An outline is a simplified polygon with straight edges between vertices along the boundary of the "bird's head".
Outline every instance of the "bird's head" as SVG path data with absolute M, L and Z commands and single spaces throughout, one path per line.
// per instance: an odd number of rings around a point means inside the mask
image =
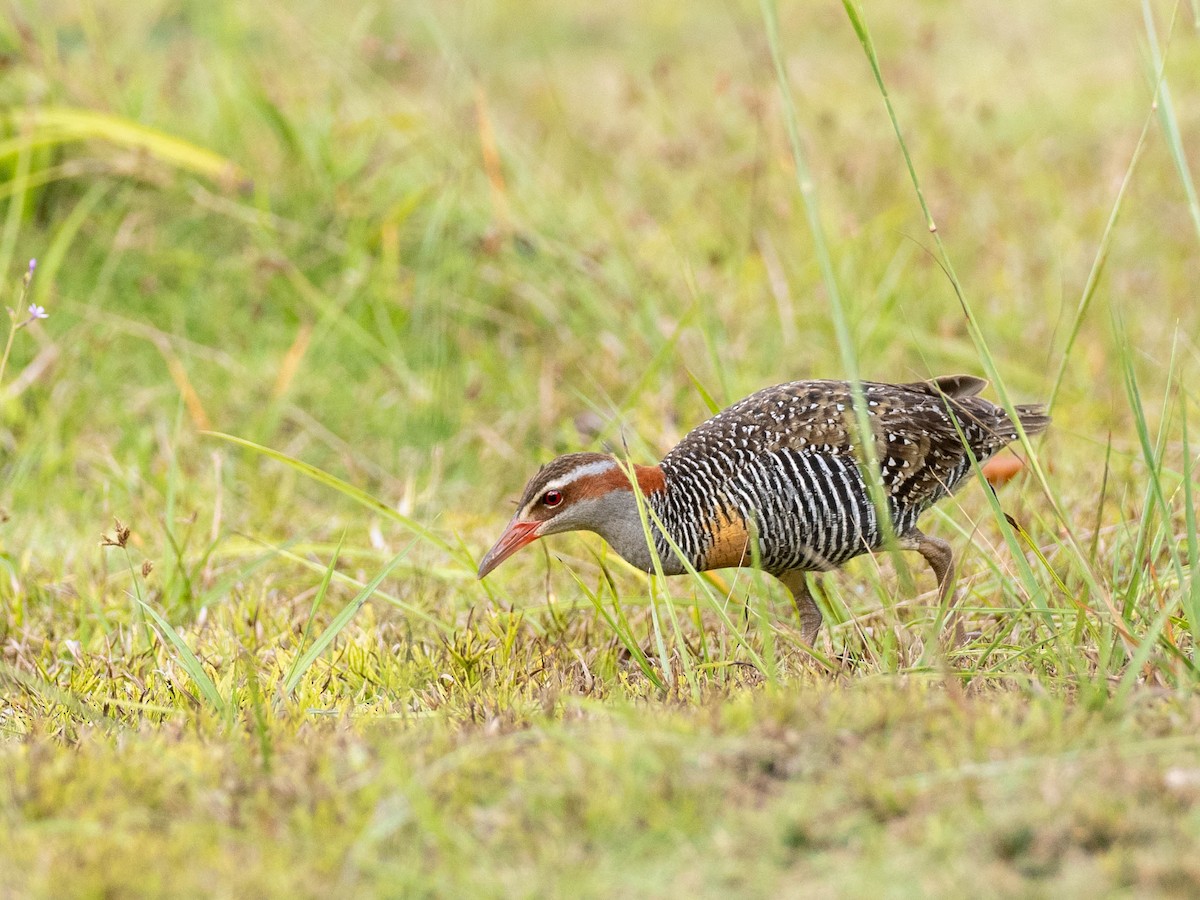
M 483 578 L 520 549 L 543 536 L 577 530 L 595 531 L 613 543 L 613 536 L 629 529 L 631 517 L 640 534 L 641 526 L 626 469 L 613 456 L 596 453 L 574 453 L 559 457 L 541 468 L 527 484 L 515 514 L 498 540 L 481 561 L 477 577 Z M 646 493 L 662 488 L 662 470 L 656 466 L 636 466 L 635 471 L 640 488 Z

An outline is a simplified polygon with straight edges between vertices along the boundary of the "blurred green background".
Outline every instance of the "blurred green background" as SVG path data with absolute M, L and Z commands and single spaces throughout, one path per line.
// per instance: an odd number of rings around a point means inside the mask
M 997 889 L 1195 889 L 1200 873 L 1183 860 L 1195 788 L 1196 462 L 1200 247 L 1200 12 L 1194 3 L 878 3 L 862 9 L 915 171 L 993 362 L 1014 402 L 1054 401 L 1054 428 L 1037 453 L 1050 489 L 1022 477 L 1000 499 L 1027 532 L 1016 554 L 978 487 L 932 518 L 960 555 L 976 642 L 947 662 L 923 643 L 930 602 L 897 601 L 896 578 L 865 560 L 830 581 L 831 654 L 860 652 L 858 670 L 817 667 L 798 647 L 788 601 L 768 579 L 729 576 L 743 639 L 771 662 L 759 671 L 685 581 L 664 587 L 621 569 L 592 537 L 564 537 L 515 559 L 483 586 L 472 572 L 535 467 L 561 451 L 612 448 L 649 463 L 720 406 L 773 382 L 846 375 L 797 179 L 762 7 L 749 2 L 139 3 L 13 2 L 0 14 L 0 268 L 13 306 L 29 258 L 39 259 L 30 297 L 51 315 L 17 334 L 0 395 L 0 750 L 14 774 L 0 791 L 1 893 L 413 893 L 800 892 L 980 890 L 983 870 Z M 783 66 L 862 377 L 898 382 L 986 368 L 925 221 L 871 67 L 842 5 L 798 3 L 779 10 Z M 349 624 L 334 617 L 410 538 L 404 520 L 368 511 L 330 485 L 203 431 L 251 440 L 343 479 L 427 532 Z M 683 617 L 659 691 L 630 660 L 630 645 L 651 643 L 663 590 Z M 920 770 L 1001 760 L 961 803 Z M 290 666 L 332 622 L 331 642 L 292 691 L 281 689 Z M 126 553 L 96 545 L 116 517 L 133 529 Z M 747 625 L 746 597 L 765 597 L 768 625 Z M 344 538 L 329 596 L 318 585 Z M 212 681 L 217 704 L 190 673 L 192 659 Z M 629 617 L 614 627 L 592 597 Z
M 192 436 L 199 424 L 273 445 L 361 482 L 389 502 L 404 501 L 424 519 L 489 509 L 548 453 L 592 444 L 574 427 L 581 412 L 598 412 L 610 441 L 618 427 L 660 452 L 706 414 L 689 372 L 722 404 L 777 380 L 842 375 L 793 173 L 759 9 L 750 3 L 703 6 L 524 4 L 370 5 L 332 10 L 320 4 L 49 4 L 14 9 L 5 19 L 8 195 L 23 202 L 6 220 L 3 260 L 13 282 L 30 255 L 43 260 L 34 294 L 55 316 L 40 334 L 60 350 L 52 374 L 8 411 L 6 451 L 37 447 L 7 464 L 9 505 L 23 517 L 20 543 L 71 554 L 81 524 L 89 535 L 113 512 L 149 512 L 160 500 L 164 455 L 175 455 L 191 477 L 194 504 L 211 491 L 213 443 Z M 1021 10 L 986 2 L 966 10 L 935 3 L 870 11 L 886 74 L 933 212 L 1002 370 L 1025 400 L 1044 395 L 1147 109 L 1150 72 L 1139 10 L 1082 3 Z M 980 367 L 952 289 L 938 266 L 877 89 L 841 9 L 831 6 L 783 11 L 789 76 L 864 374 L 889 381 Z M 1064 447 L 1125 430 L 1112 398 L 1108 303 L 1121 312 L 1146 377 L 1161 379 L 1175 335 L 1195 335 L 1196 230 L 1169 150 L 1158 137 L 1150 145 L 1129 194 L 1096 301 L 1068 370 L 1058 429 Z M 292 525 L 291 484 L 247 482 L 229 467 L 227 516 L 269 534 Z M 1172 52 L 1170 72 L 1185 135 L 1194 135 L 1196 52 L 1190 23 Z M 173 156 L 168 141 L 212 155 L 205 173 Z M 177 429 L 182 380 L 192 403 Z M 69 119 L 83 111 L 107 117 L 91 125 Z M 20 341 L 14 367 L 38 351 Z

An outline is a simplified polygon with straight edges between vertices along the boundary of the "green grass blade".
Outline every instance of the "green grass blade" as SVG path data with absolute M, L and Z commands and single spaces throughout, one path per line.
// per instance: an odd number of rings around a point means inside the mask
M 745 634 L 732 622 L 724 605 L 714 596 L 712 586 L 704 579 L 671 536 L 658 515 L 649 506 L 639 487 L 631 464 L 622 461 L 622 466 L 630 480 L 642 525 L 657 577 L 661 580 L 664 576 L 654 539 L 655 532 L 662 534 L 671 552 L 680 562 L 686 572 L 700 588 L 711 609 L 716 613 L 727 633 L 733 636 L 738 644 L 746 653 L 749 659 L 764 674 L 768 669 L 760 655 L 749 642 Z
M 854 0 L 843 0 L 843 8 L 870 64 L 875 81 L 883 100 L 890 121 L 899 141 L 904 159 L 929 231 L 936 236 L 937 227 L 923 193 L 915 168 L 903 137 L 897 117 L 880 68 L 876 51 L 865 21 Z M 947 274 L 955 281 L 955 276 L 948 270 Z M 943 262 L 947 261 L 943 252 Z
M 1184 597 L 1184 606 L 1193 640 L 1192 656 L 1193 662 L 1200 662 L 1197 656 L 1200 652 L 1200 537 L 1197 524 L 1196 501 L 1194 490 L 1194 466 L 1187 428 L 1187 401 L 1186 392 L 1179 393 L 1182 465 L 1182 476 L 1188 573 Z
M 1153 511 L 1158 512 L 1162 529 L 1169 530 L 1171 519 L 1170 508 L 1162 483 L 1166 433 L 1165 424 L 1161 427 L 1156 441 L 1152 441 L 1149 423 L 1132 360 L 1133 352 L 1119 318 L 1117 324 L 1120 340 L 1121 372 L 1127 397 L 1134 421 L 1135 432 L 1147 471 L 1147 497 L 1134 555 L 1135 573 L 1125 611 L 1128 616 L 1131 603 L 1138 597 L 1143 571 L 1142 560 L 1147 558 L 1149 548 L 1156 538 L 1152 533 Z M 1173 549 L 1169 554 L 1181 586 L 1185 582 L 1178 555 Z M 1175 359 L 1173 354 L 1167 368 L 1168 390 L 1175 367 Z
M 870 415 L 862 388 L 857 353 L 820 215 L 816 186 L 801 143 L 797 114 L 783 60 L 775 0 L 759 0 L 770 50 L 798 187 L 805 211 L 815 255 L 827 296 L 830 314 L 845 376 L 850 381 L 854 421 L 860 438 L 857 449 L 871 501 L 875 508 L 884 547 L 889 551 L 903 583 L 911 586 L 911 576 L 906 562 L 898 550 L 876 449 Z
M 1143 19 L 1155 71 L 1160 74 L 1157 92 L 1158 112 L 1169 150 L 1181 183 L 1198 239 L 1200 239 L 1200 202 L 1190 170 L 1169 86 L 1165 77 L 1165 58 L 1160 50 L 1152 11 L 1147 0 L 1142 1 Z M 1168 33 L 1168 39 L 1173 32 L 1179 5 L 1173 7 L 1172 18 Z
M 304 647 L 308 641 L 314 619 L 319 608 L 325 597 L 339 558 L 346 534 L 343 532 L 327 566 L 309 612 L 301 638 L 300 647 Z M 285 684 L 294 684 L 299 678 L 297 671 L 301 656 L 297 655 L 294 659 L 285 678 Z
M 952 264 L 925 198 L 897 117 L 886 88 L 876 51 L 860 8 L 853 0 L 843 0 L 843 6 L 867 58 L 907 166 L 919 204 L 937 249 L 937 259 L 954 289 L 967 326 L 968 333 L 977 351 L 980 363 L 999 397 L 1000 403 L 1017 425 L 1017 430 L 1028 467 L 1053 512 L 1059 527 L 1065 536 L 1065 545 L 1071 555 L 1073 565 L 1094 596 L 1102 597 L 1112 609 L 1111 598 L 1103 591 L 1090 566 L 1087 555 L 1075 532 L 1073 517 L 1068 514 L 1058 493 L 1053 487 L 1033 445 L 1021 426 L 1013 402 L 982 329 Z M 999 518 L 1000 527 L 1005 527 Z
M 1170 606 L 1164 605 L 1150 623 L 1149 627 L 1138 643 L 1114 693 L 1114 700 L 1120 703 L 1128 699 L 1130 693 L 1142 674 L 1144 668 L 1158 642 L 1166 623 L 1170 617 L 1172 610 Z
M 290 695 L 311 666 L 349 623 L 395 566 L 405 558 L 417 541 L 415 538 L 410 544 L 397 554 L 334 618 L 308 649 L 293 666 L 284 686 L 284 695 Z
M 600 591 L 591 591 L 574 570 L 568 566 L 567 571 L 614 633 L 646 677 L 661 691 L 665 690 L 665 684 L 653 667 L 623 618 L 619 619 L 609 612 L 600 598 Z
M 56 230 L 53 239 L 43 254 L 39 254 L 38 265 L 38 276 L 31 285 L 33 298 L 41 303 L 51 302 L 50 293 L 64 262 L 70 255 L 81 228 L 93 219 L 95 210 L 112 191 L 112 185 L 103 181 L 98 181 L 90 186 L 62 221 Z
M 204 435 L 218 438 L 254 451 L 284 464 L 290 467 L 316 482 L 332 489 L 366 508 L 395 522 L 424 541 L 455 556 L 453 549 L 448 542 L 415 520 L 400 513 L 361 489 L 315 466 L 246 439 L 215 431 L 203 431 Z
M 177 660 L 212 708 L 220 713 L 225 713 L 227 705 L 213 681 L 204 669 L 199 659 L 176 630 L 149 604 L 139 598 L 138 603 L 155 624 L 158 634 L 174 648 Z
M 11 268 L 22 221 L 22 217 L 25 207 L 26 194 L 30 186 L 31 150 L 27 145 L 21 145 L 17 148 L 13 176 L 10 183 L 12 187 L 4 220 L 3 230 L 0 234 L 0 273 L 8 273 Z
M 418 607 L 399 598 L 392 594 L 377 590 L 375 595 L 406 613 L 427 623 L 446 633 L 453 631 L 451 626 Z M 327 568 L 300 554 L 287 549 L 260 542 L 262 546 L 269 548 L 272 553 L 261 558 L 255 565 L 259 565 L 274 556 L 288 560 L 317 573 L 323 573 Z M 349 575 L 341 572 L 333 572 L 333 581 L 361 588 L 362 584 Z
M 1111 243 L 1124 201 L 1143 150 L 1154 116 L 1153 103 L 1147 114 L 1111 209 L 1069 329 L 1060 359 L 1059 366 L 1046 401 L 1047 411 L 1053 412 L 1075 344 L 1109 258 Z
M 688 369 L 686 374 L 712 416 L 715 415 L 721 411 L 721 406 L 711 395 L 692 371 Z
M 87 140 L 99 140 L 142 152 L 173 167 L 226 183 L 237 181 L 245 176 L 236 163 L 208 149 L 178 137 L 110 113 L 71 107 L 35 107 L 27 109 L 14 109 L 7 113 L 14 130 L 29 135 L 0 142 L 0 157 L 16 154 L 23 142 L 34 141 L 40 144 L 59 144 Z

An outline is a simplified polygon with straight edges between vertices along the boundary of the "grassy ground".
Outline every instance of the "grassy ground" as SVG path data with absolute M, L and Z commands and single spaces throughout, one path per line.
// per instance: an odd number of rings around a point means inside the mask
M 780 20 L 752 3 L 215 4 L 17 3 L 1 19 L 0 262 L 14 307 L 28 258 L 40 260 L 27 298 L 50 314 L 15 333 L 0 402 L 0 896 L 203 894 L 834 895 L 1179 893 L 1200 891 L 1197 524 L 1200 334 L 1200 10 L 1109 3 L 876 5 L 862 13 L 903 140 L 898 139 L 851 15 L 838 5 L 789 4 Z M 591 536 L 562 536 L 526 551 L 481 585 L 473 575 L 528 474 L 555 452 L 615 446 L 649 462 L 718 406 L 782 379 L 843 376 L 901 380 L 959 371 L 989 374 L 992 398 L 1051 402 L 1056 425 L 994 502 L 976 485 L 927 518 L 959 553 L 966 644 L 943 653 L 929 574 L 866 558 L 821 581 L 828 626 L 812 659 L 781 587 L 753 572 L 657 582 L 630 571 Z

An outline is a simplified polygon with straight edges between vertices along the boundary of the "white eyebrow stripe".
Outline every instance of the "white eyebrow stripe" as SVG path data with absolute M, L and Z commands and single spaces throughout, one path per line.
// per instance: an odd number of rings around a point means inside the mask
M 612 470 L 618 464 L 613 460 L 603 460 L 589 463 L 574 469 L 567 473 L 546 483 L 543 487 L 543 491 L 561 489 L 583 477 L 597 475 Z

